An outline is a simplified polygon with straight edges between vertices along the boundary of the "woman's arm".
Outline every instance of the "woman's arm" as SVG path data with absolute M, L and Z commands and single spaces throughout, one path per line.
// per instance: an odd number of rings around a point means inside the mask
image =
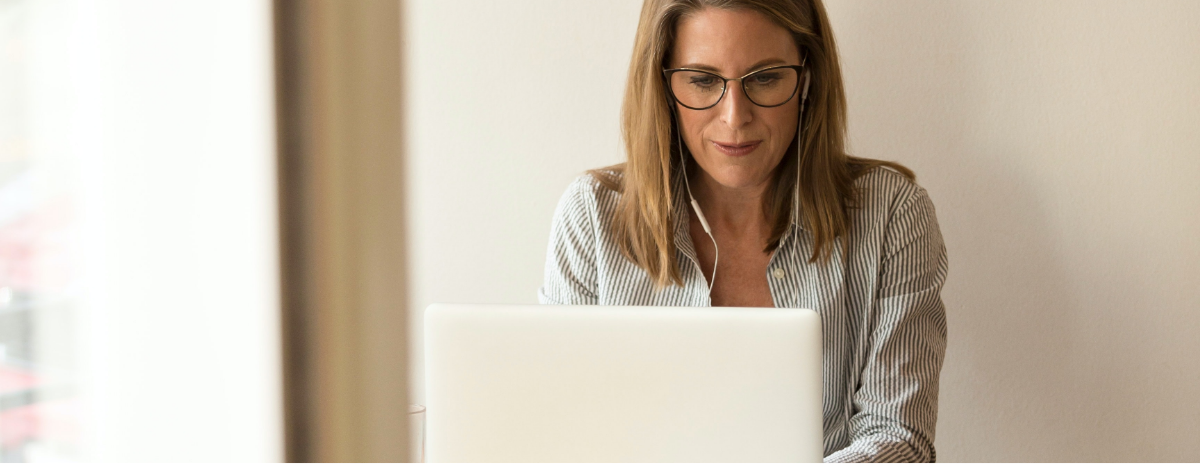
M 553 218 L 547 254 L 543 285 L 538 292 L 539 303 L 559 305 L 598 305 L 596 252 L 597 248 L 596 228 L 597 210 L 595 195 L 596 181 L 589 175 L 584 175 L 574 181 L 561 198 Z
M 939 378 L 946 347 L 946 317 L 940 293 L 947 274 L 948 264 L 945 248 L 930 199 L 924 189 L 919 189 L 892 214 L 885 237 L 876 299 L 865 320 L 867 329 L 866 356 L 858 387 L 853 397 L 854 413 L 849 424 L 852 442 L 849 446 L 826 457 L 826 462 L 933 462 L 936 458 L 934 444 Z

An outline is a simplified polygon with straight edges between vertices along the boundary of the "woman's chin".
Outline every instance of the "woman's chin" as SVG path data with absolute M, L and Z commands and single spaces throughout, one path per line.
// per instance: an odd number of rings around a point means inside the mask
M 709 177 L 722 187 L 730 189 L 740 189 L 751 188 L 761 186 L 769 180 L 769 170 L 746 170 L 739 167 L 720 169 L 715 175 L 710 173 Z

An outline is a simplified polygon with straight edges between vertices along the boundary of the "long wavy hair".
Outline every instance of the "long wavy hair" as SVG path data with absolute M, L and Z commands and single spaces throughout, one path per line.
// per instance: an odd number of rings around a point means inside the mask
M 761 208 L 773 229 L 764 252 L 774 251 L 786 231 L 794 211 L 799 211 L 799 223 L 811 232 L 815 243 L 809 261 L 828 260 L 836 239 L 846 240 L 850 211 L 858 198 L 852 182 L 873 167 L 886 166 L 914 180 L 912 171 L 894 162 L 853 157 L 845 152 L 846 122 L 846 101 L 835 42 L 824 7 L 820 0 L 646 0 L 641 11 L 622 109 L 622 131 L 628 160 L 624 163 L 589 172 L 606 187 L 621 193 L 612 227 L 620 249 L 625 257 L 646 271 L 660 289 L 670 284 L 682 285 L 674 240 L 674 213 L 677 208 L 688 208 L 687 203 L 676 204 L 673 193 L 685 174 L 676 151 L 676 139 L 674 117 L 662 72 L 669 60 L 679 20 L 704 8 L 747 9 L 759 12 L 790 32 L 802 56 L 807 56 L 805 71 L 811 73 L 811 83 L 800 131 L 774 172 Z

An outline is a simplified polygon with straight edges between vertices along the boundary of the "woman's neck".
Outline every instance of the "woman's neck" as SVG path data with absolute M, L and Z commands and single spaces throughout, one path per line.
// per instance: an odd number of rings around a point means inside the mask
M 722 185 L 701 169 L 696 169 L 691 177 L 692 193 L 701 208 L 708 223 L 716 230 L 739 237 L 752 236 L 757 237 L 770 230 L 763 210 L 763 200 L 770 183 L 768 179 L 759 184 L 734 188 Z

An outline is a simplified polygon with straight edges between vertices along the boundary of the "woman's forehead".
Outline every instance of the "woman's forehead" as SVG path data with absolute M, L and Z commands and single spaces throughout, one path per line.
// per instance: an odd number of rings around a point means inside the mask
M 762 66 L 773 64 L 799 64 L 799 52 L 789 31 L 757 11 L 745 9 L 722 9 L 709 7 L 681 18 L 676 26 L 675 42 L 673 46 L 671 67 L 692 67 L 711 70 L 728 75 L 740 75 Z

